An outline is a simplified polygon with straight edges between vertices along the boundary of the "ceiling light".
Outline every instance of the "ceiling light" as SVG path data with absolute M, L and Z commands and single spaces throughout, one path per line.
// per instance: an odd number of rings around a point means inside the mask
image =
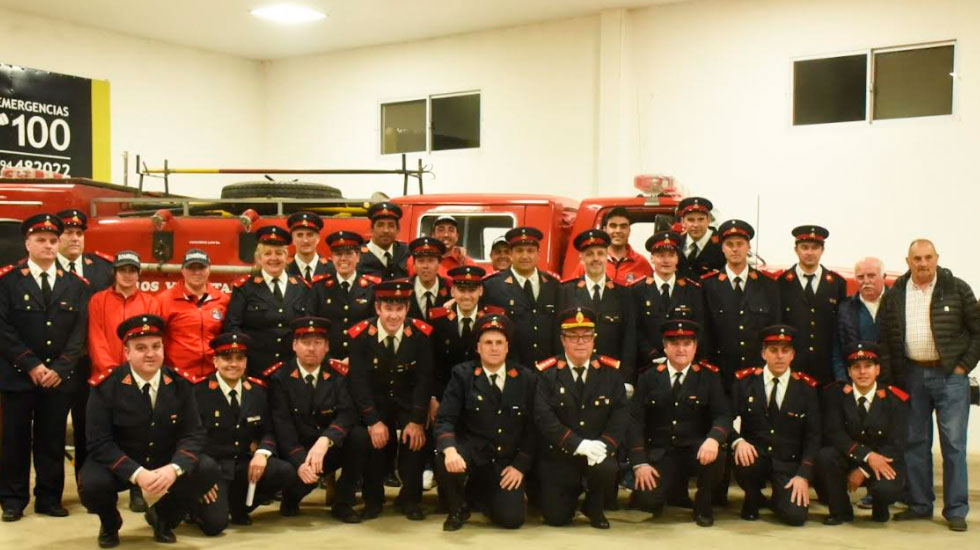
M 294 4 L 276 4 L 253 9 L 250 13 L 255 17 L 266 20 L 285 25 L 293 25 L 312 22 L 327 18 L 325 14 L 312 8 L 306 6 Z

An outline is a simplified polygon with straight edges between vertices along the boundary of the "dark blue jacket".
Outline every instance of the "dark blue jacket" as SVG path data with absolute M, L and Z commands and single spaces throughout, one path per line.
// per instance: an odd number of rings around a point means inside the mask
M 848 349 L 850 345 L 860 341 L 866 341 L 879 342 L 880 315 L 873 318 L 870 312 L 861 301 L 858 292 L 843 301 L 839 307 L 837 333 L 839 341 L 839 346 L 835 351 L 833 362 L 834 377 L 838 381 L 847 381 L 848 377 L 841 350 Z M 888 291 L 886 287 L 883 292 L 882 299 Z M 879 314 L 881 310 L 879 305 Z

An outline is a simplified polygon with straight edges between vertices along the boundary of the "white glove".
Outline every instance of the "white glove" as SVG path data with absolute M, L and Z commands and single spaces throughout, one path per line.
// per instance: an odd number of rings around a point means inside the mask
M 590 466 L 597 464 L 605 460 L 607 453 L 606 445 L 600 441 L 592 440 L 583 440 L 578 447 L 574 454 L 586 457 Z

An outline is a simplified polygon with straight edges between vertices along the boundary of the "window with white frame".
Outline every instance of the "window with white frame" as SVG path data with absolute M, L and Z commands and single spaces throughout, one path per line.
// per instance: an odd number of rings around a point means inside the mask
M 481 92 L 464 92 L 459 93 L 434 95 L 421 99 L 381 103 L 381 154 L 395 154 L 416 152 L 479 148 L 481 141 Z
M 911 46 L 872 49 L 866 52 L 838 56 L 796 60 L 793 65 L 793 125 L 805 125 L 855 121 L 873 121 L 886 119 L 949 115 L 953 112 L 955 41 Z

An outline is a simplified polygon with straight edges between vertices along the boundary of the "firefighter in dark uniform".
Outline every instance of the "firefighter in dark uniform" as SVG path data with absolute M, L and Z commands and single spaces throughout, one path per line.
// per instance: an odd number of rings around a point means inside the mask
M 289 324 L 293 319 L 309 315 L 312 299 L 309 284 L 302 278 L 288 275 L 285 270 L 288 257 L 286 248 L 290 241 L 290 233 L 277 226 L 264 226 L 256 231 L 258 243 L 255 254 L 258 271 L 255 275 L 248 275 L 235 282 L 223 327 L 223 332 L 244 332 L 254 340 L 248 351 L 248 375 L 263 379 L 262 371 L 290 355 L 290 332 Z
M 502 308 L 515 325 L 510 356 L 523 365 L 532 365 L 536 362 L 554 356 L 557 332 L 555 318 L 560 284 L 559 279 L 555 274 L 544 272 L 537 268 L 540 240 L 544 237 L 540 230 L 530 227 L 516 227 L 504 234 L 511 247 L 512 264 L 510 269 L 497 272 L 484 280 L 484 296 L 487 304 Z
M 712 271 L 722 270 L 725 264 L 725 255 L 721 249 L 720 238 L 715 229 L 710 226 L 712 205 L 710 200 L 700 197 L 689 197 L 680 201 L 676 210 L 676 214 L 680 219 L 685 237 L 679 250 L 679 263 L 678 270 L 682 276 L 697 279 L 703 275 Z
M 218 463 L 221 475 L 214 492 L 204 501 L 198 503 L 192 513 L 203 532 L 211 537 L 221 533 L 230 522 L 237 525 L 251 525 L 249 513 L 296 480 L 295 470 L 290 464 L 275 456 L 277 450 L 271 415 L 264 383 L 258 379 L 245 377 L 247 348 L 253 343 L 245 333 L 222 333 L 209 342 L 216 371 L 209 376 L 205 382 L 194 387 L 195 398 L 202 423 L 207 433 L 205 453 Z M 250 484 L 254 484 L 252 499 L 248 498 Z
M 348 358 L 350 341 L 346 331 L 357 323 L 374 315 L 373 286 L 381 281 L 380 277 L 358 272 L 358 264 L 364 239 L 359 235 L 349 231 L 338 231 L 326 236 L 326 243 L 331 250 L 334 273 L 330 275 L 322 275 L 314 279 L 312 303 L 312 315 L 329 319 L 331 323 L 329 345 L 330 357 L 341 360 Z
M 695 321 L 682 319 L 666 321 L 661 328 L 666 361 L 640 375 L 631 404 L 631 420 L 629 438 L 630 459 L 635 477 L 634 506 L 658 517 L 669 497 L 678 490 L 686 496 L 689 477 L 697 476 L 697 491 L 693 505 L 694 521 L 701 527 L 713 526 L 713 493 L 723 474 L 728 439 L 732 429 L 732 419 L 728 401 L 723 391 L 717 368 L 705 361 L 695 362 L 700 327 Z
M 766 363 L 764 367 L 745 369 L 737 373 L 732 396 L 733 416 L 741 418 L 740 430 L 732 435 L 735 477 L 746 494 L 740 517 L 752 521 L 759 519 L 759 509 L 763 501 L 761 491 L 768 481 L 772 488 L 771 508 L 784 523 L 795 526 L 803 525 L 808 515 L 810 481 L 821 442 L 820 409 L 816 380 L 805 374 L 789 369 L 794 355 L 793 341 L 797 334 L 793 326 L 775 325 L 762 330 L 762 357 Z
M 535 375 L 515 362 L 506 360 L 512 324 L 504 315 L 491 314 L 480 317 L 474 327 L 478 358 L 455 365 L 436 419 L 435 435 L 439 451 L 437 459 L 440 487 L 444 487 L 449 505 L 449 514 L 442 527 L 447 531 L 459 530 L 470 512 L 464 494 L 469 494 L 479 501 L 474 507 L 485 511 L 493 523 L 509 529 L 519 528 L 525 520 L 525 478 L 532 464 L 536 436 L 532 416 L 535 394 Z
M 535 399 L 534 418 L 540 437 L 537 475 L 540 481 L 540 505 L 544 522 L 549 525 L 564 525 L 571 522 L 575 514 L 577 501 L 584 484 L 586 494 L 582 509 L 594 528 L 609 529 L 609 524 L 603 513 L 609 489 L 615 482 L 618 471 L 616 451 L 625 441 L 629 415 L 625 384 L 618 370 L 619 360 L 594 354 L 596 314 L 588 308 L 575 308 L 559 314 L 563 354 L 535 363 L 539 374 Z
M 63 228 L 61 220 L 52 214 L 38 214 L 25 220 L 20 226 L 28 256 L 23 262 L 0 269 L 0 399 L 2 403 L 2 440 L 0 444 L 0 502 L 3 522 L 19 520 L 30 499 L 29 487 L 32 457 L 36 476 L 34 492 L 36 513 L 59 517 L 67 516 L 68 512 L 62 505 L 64 482 L 64 448 L 67 415 L 78 385 L 86 382 L 77 376 L 76 363 L 83 352 L 86 330 L 88 289 L 85 280 L 60 268 L 56 260 L 59 238 Z
M 412 297 L 412 284 L 406 279 L 381 282 L 375 286 L 375 308 L 377 316 L 358 323 L 348 331 L 352 339 L 350 358 L 350 384 L 352 397 L 371 440 L 364 476 L 362 495 L 365 503 L 361 518 L 372 519 L 380 514 L 384 499 L 383 481 L 388 469 L 388 457 L 392 448 L 397 448 L 397 469 L 402 485 L 395 504 L 409 520 L 423 520 L 425 516 L 421 508 L 422 476 L 425 459 L 425 424 L 430 401 L 433 369 L 431 335 L 432 327 L 423 321 L 407 317 L 408 303 Z
M 729 220 L 719 226 L 719 234 L 726 260 L 723 270 L 712 272 L 702 277 L 702 291 L 705 301 L 706 333 L 703 340 L 707 345 L 706 358 L 721 369 L 723 387 L 728 395 L 736 372 L 745 368 L 759 366 L 761 362 L 760 332 L 764 327 L 780 323 L 780 301 L 777 283 L 748 265 L 747 261 L 754 230 L 748 223 L 740 220 Z
M 85 232 L 87 228 L 87 217 L 82 211 L 75 209 L 61 210 L 55 215 L 62 221 L 64 228 L 59 240 L 58 264 L 63 271 L 74 273 L 87 281 L 89 296 L 111 286 L 114 282 L 113 256 L 100 252 L 85 252 Z M 76 364 L 76 376 L 79 381 L 76 387 L 71 407 L 74 453 L 74 466 L 76 474 L 80 471 L 86 457 L 85 412 L 90 386 L 86 382 L 91 374 L 91 362 L 87 352 L 87 347 L 83 345 L 82 354 Z
M 319 215 L 311 212 L 297 212 L 287 217 L 287 224 L 296 253 L 285 269 L 290 276 L 301 277 L 311 284 L 316 276 L 325 275 L 330 272 L 328 260 L 318 255 L 316 247 L 319 243 L 319 236 L 324 224 Z
M 880 372 L 880 355 L 877 344 L 865 341 L 855 343 L 845 351 L 850 381 L 835 383 L 823 391 L 824 441 L 827 446 L 820 449 L 817 458 L 817 475 L 821 478 L 831 513 L 824 521 L 824 525 L 836 525 L 854 520 L 853 509 L 847 493 L 863 485 L 867 486 L 872 500 L 872 521 L 887 522 L 890 516 L 888 506 L 902 497 L 906 473 L 904 457 L 908 435 L 908 394 L 893 386 L 883 387 L 877 383 Z
M 594 345 L 597 354 L 620 360 L 619 372 L 627 385 L 627 393 L 631 395 L 635 376 L 636 348 L 636 331 L 635 310 L 629 288 L 614 282 L 606 277 L 607 248 L 611 242 L 610 236 L 602 230 L 590 229 L 577 235 L 573 242 L 580 255 L 586 272 L 582 275 L 562 282 L 559 293 L 558 308 L 561 312 L 571 308 L 582 307 L 590 309 L 596 314 L 596 338 Z
M 408 277 L 407 261 L 410 255 L 408 246 L 404 243 L 396 240 L 402 215 L 402 209 L 397 205 L 390 202 L 380 202 L 372 205 L 367 211 L 367 215 L 370 220 L 371 237 L 367 245 L 362 247 L 358 268 L 358 272 L 377 276 L 384 280 L 404 278 Z
M 432 237 L 424 236 L 412 241 L 409 245 L 414 264 L 415 274 L 410 277 L 413 287 L 414 293 L 411 301 L 408 316 L 427 321 L 429 320 L 429 310 L 435 307 L 442 307 L 450 298 L 450 284 L 448 280 L 438 274 L 440 263 L 446 248 L 444 243 Z
M 793 371 L 807 373 L 822 385 L 834 381 L 832 362 L 835 346 L 839 345 L 836 332 L 838 307 L 847 297 L 846 280 L 838 274 L 822 266 L 820 261 L 829 232 L 823 227 L 812 225 L 795 227 L 792 232 L 795 239 L 794 251 L 798 257 L 799 262 L 782 273 L 777 281 L 782 309 L 781 317 L 783 322 L 796 328 L 797 335 L 793 342 L 796 349 Z
M 678 251 L 681 240 L 680 235 L 669 231 L 661 231 L 656 233 L 646 241 L 645 246 L 650 255 L 654 273 L 632 287 L 633 301 L 637 308 L 637 370 L 641 371 L 650 366 L 652 361 L 663 356 L 662 339 L 660 328 L 664 321 L 673 318 L 686 318 L 697 322 L 703 326 L 703 302 L 700 281 L 681 276 L 677 270 L 679 256 Z
M 89 457 L 80 474 L 79 492 L 83 504 L 99 516 L 101 525 L 98 541 L 102 548 L 118 546 L 122 518 L 116 508 L 118 492 L 138 484 L 146 495 L 160 497 L 143 516 L 152 528 L 155 542 L 176 543 L 173 530 L 196 502 L 212 490 L 220 477 L 220 467 L 203 452 L 206 437 L 190 383 L 164 364 L 163 339 L 165 324 L 160 317 L 148 314 L 129 318 L 118 326 L 118 335 L 123 342 L 126 360 L 93 388 L 88 405 Z
M 300 500 L 316 488 L 321 474 L 343 469 L 333 497 L 331 515 L 346 523 L 357 523 L 361 520 L 353 510 L 355 487 L 360 479 L 367 452 L 368 438 L 365 429 L 358 424 L 348 387 L 348 366 L 342 362 L 328 358 L 330 320 L 308 316 L 292 321 L 294 359 L 271 366 L 266 372 L 270 379 L 271 407 L 280 454 L 296 469 L 299 478 L 284 491 L 279 513 L 285 516 L 298 515 Z

